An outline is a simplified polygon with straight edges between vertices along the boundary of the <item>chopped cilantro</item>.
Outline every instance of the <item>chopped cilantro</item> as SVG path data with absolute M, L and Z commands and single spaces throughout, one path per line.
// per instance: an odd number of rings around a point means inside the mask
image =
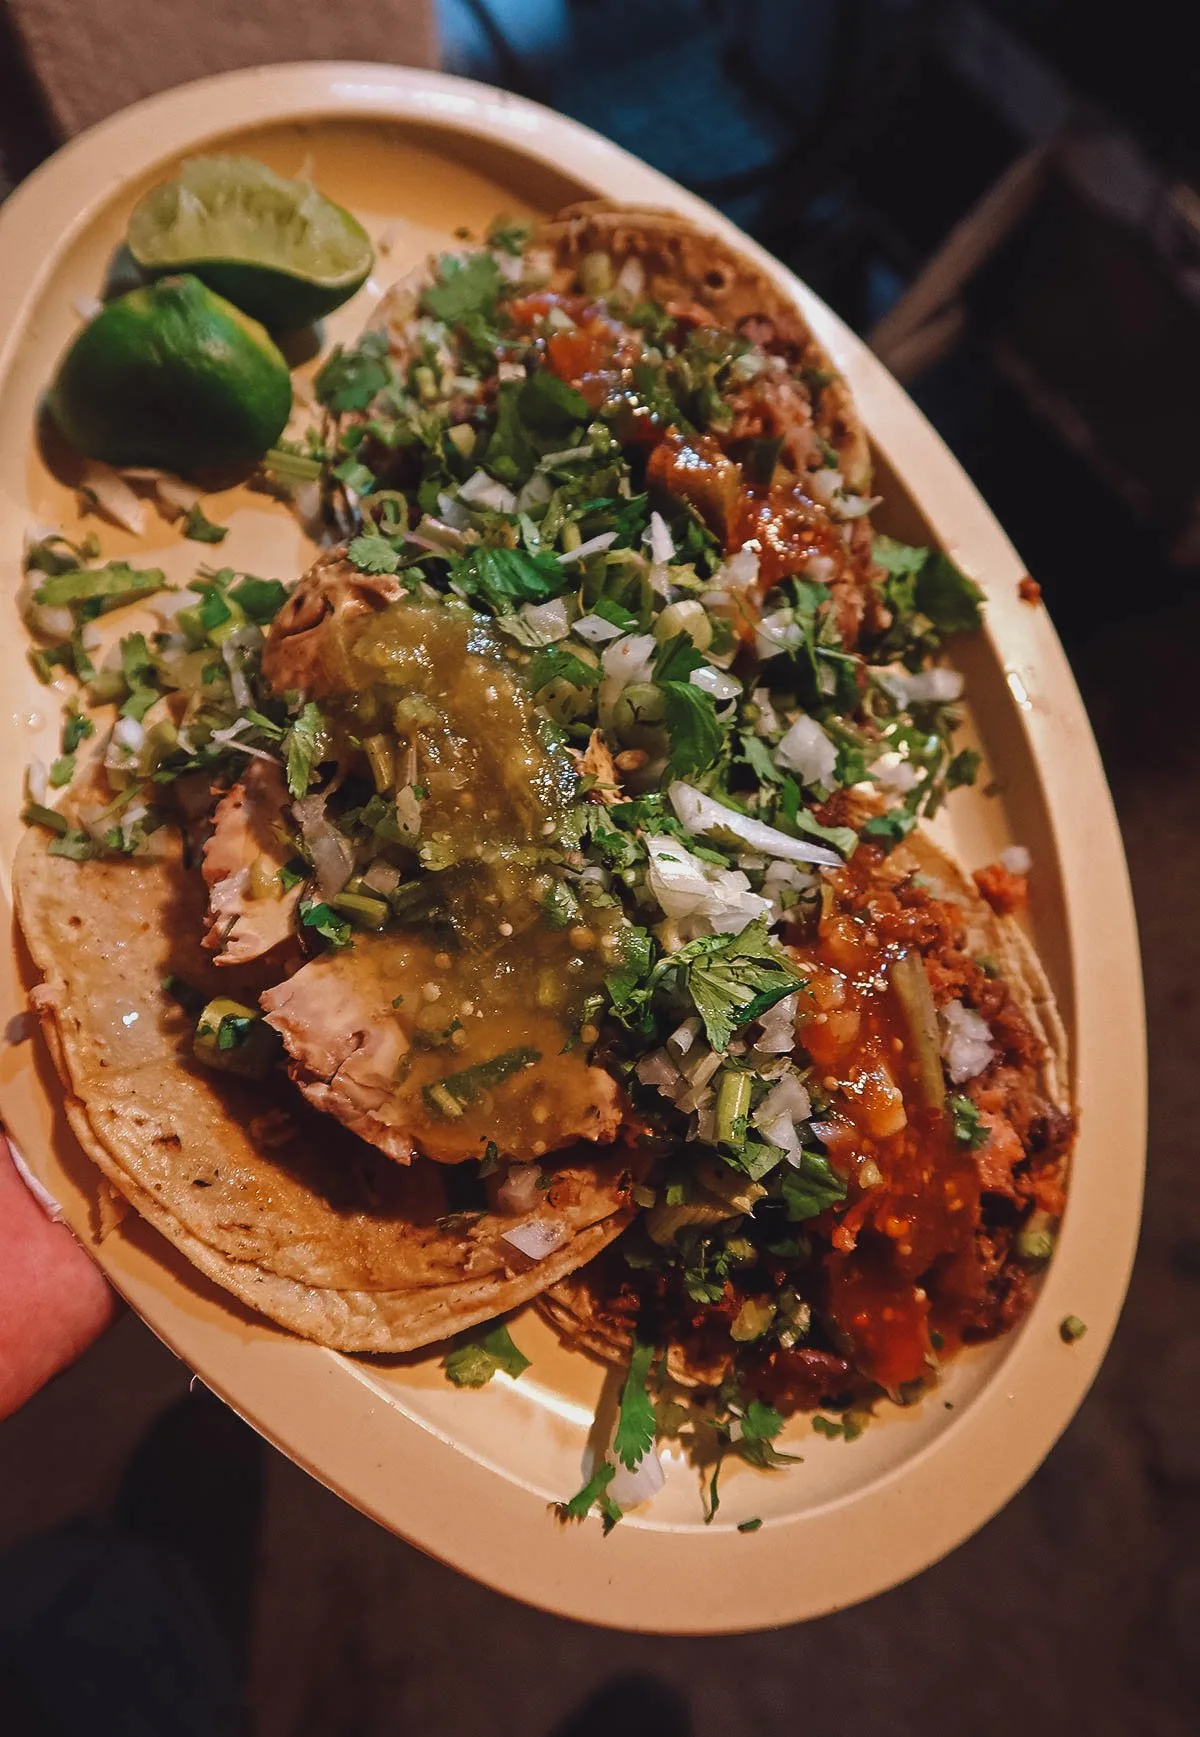
M 52 787 L 59 788 L 69 784 L 75 773 L 76 763 L 73 753 L 53 759 L 49 769 L 49 782 Z
M 528 1066 L 541 1060 L 541 1052 L 529 1046 L 518 1046 L 424 1086 L 423 1096 L 428 1107 L 445 1118 L 456 1118 L 482 1094 Z
M 289 730 L 286 740 L 286 777 L 289 794 L 294 798 L 301 798 L 307 793 L 315 770 L 327 748 L 328 739 L 324 715 L 314 701 L 306 703 Z
M 705 661 L 688 634 L 682 632 L 659 645 L 654 661 L 654 679 L 660 683 L 671 681 L 686 683 L 692 671 L 702 666 Z
M 659 968 L 662 973 L 683 972 L 683 983 L 703 1021 L 709 1042 L 718 1053 L 725 1050 L 734 1032 L 798 989 L 803 982 L 781 945 L 769 935 L 766 916 L 760 916 L 738 934 L 700 937 L 667 957 Z
M 629 1471 L 634 1470 L 653 1446 L 655 1438 L 655 1408 L 647 1389 L 647 1379 L 656 1354 L 655 1346 L 635 1342 L 627 1375 L 621 1393 L 618 1425 L 613 1442 L 613 1453 Z
M 555 1504 L 556 1511 L 562 1520 L 586 1518 L 594 1506 L 599 1506 L 605 1534 L 609 1533 L 623 1516 L 619 1506 L 607 1493 L 617 1468 L 609 1462 L 601 1465 L 570 1500 Z
M 787 1166 L 781 1170 L 781 1187 L 789 1221 L 795 1223 L 817 1216 L 846 1198 L 846 1185 L 832 1169 L 827 1158 L 821 1154 L 806 1148 L 801 1155 L 799 1167 Z
M 80 744 L 94 734 L 94 722 L 78 710 L 73 704 L 67 711 L 64 721 L 62 737 L 62 748 L 65 755 L 73 754 Z
M 220 544 L 228 534 L 228 528 L 217 524 L 209 520 L 200 507 L 199 503 L 195 503 L 187 512 L 182 529 L 182 534 L 186 539 L 207 544 Z
M 737 1529 L 739 1533 L 749 1534 L 754 1532 L 761 1528 L 763 1523 L 761 1518 L 757 1517 L 752 1517 L 738 1524 Z
M 313 383 L 318 400 L 324 408 L 338 415 L 346 412 L 367 410 L 375 398 L 393 378 L 387 333 L 379 331 L 369 331 L 362 336 L 356 345 L 348 348 L 338 345 L 316 375 Z M 317 464 L 315 475 L 319 475 L 320 468 Z
M 469 1340 L 452 1349 L 441 1361 L 448 1378 L 459 1387 L 480 1387 L 488 1384 L 498 1368 L 516 1380 L 530 1365 L 530 1360 L 515 1345 L 506 1325 L 502 1323 L 489 1329 L 481 1337 Z
M 658 683 L 664 697 L 667 728 L 670 739 L 670 769 L 681 779 L 706 770 L 720 755 L 724 740 L 712 697 L 687 681 L 669 679 Z
M 487 253 L 476 253 L 463 260 L 449 254 L 441 256 L 438 263 L 437 281 L 424 289 L 421 298 L 421 309 L 449 326 L 454 326 L 474 316 L 491 315 L 502 282 L 496 261 Z
M 231 588 L 229 596 L 241 609 L 249 621 L 260 626 L 265 626 L 273 619 L 287 599 L 288 589 L 280 580 L 264 579 L 251 575 L 244 575 L 236 586 Z
M 560 645 L 553 644 L 540 649 L 529 666 L 529 683 L 535 693 L 557 679 L 565 680 L 575 687 L 585 689 L 599 686 L 603 673 Z
M 975 1104 L 967 1096 L 951 1096 L 947 1104 L 951 1114 L 955 1139 L 971 1150 L 977 1149 L 987 1142 L 989 1132 Z
M 352 539 L 347 548 L 347 555 L 352 564 L 364 573 L 378 575 L 396 574 L 400 560 L 399 554 L 383 536 L 373 534 L 358 536 Z
M 299 910 L 301 925 L 315 931 L 334 949 L 350 944 L 351 939 L 351 923 L 324 902 L 306 901 L 301 904 Z
M 480 597 L 497 615 L 512 613 L 520 603 L 546 601 L 570 589 L 571 581 L 565 570 L 553 556 L 535 555 L 516 549 L 480 547 L 453 561 L 450 577 L 452 583 L 470 597 Z

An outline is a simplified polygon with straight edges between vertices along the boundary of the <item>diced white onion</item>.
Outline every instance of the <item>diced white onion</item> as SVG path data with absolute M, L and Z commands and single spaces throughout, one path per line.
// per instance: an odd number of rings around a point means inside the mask
M 497 378 L 502 383 L 520 381 L 526 379 L 526 369 L 523 363 L 513 361 L 503 360 L 498 363 L 497 372 Z
M 659 512 L 655 511 L 651 514 L 649 529 L 647 534 L 652 562 L 656 565 L 668 565 L 675 557 L 675 545 L 669 528 Z
M 1001 852 L 999 859 L 1003 867 L 1010 873 L 1016 875 L 1027 875 L 1031 870 L 1033 861 L 1031 853 L 1026 847 L 1019 845 L 1011 845 Z
M 774 756 L 778 763 L 797 773 L 805 785 L 832 785 L 837 758 L 834 744 L 814 718 L 803 713 L 789 728 L 779 743 Z
M 525 260 L 519 255 L 515 255 L 503 250 L 493 251 L 492 257 L 496 264 L 500 276 L 507 283 L 516 284 L 521 282 L 525 271 Z
M 393 892 L 400 883 L 402 877 L 399 869 L 382 859 L 377 859 L 368 868 L 361 877 L 364 886 L 385 896 Z
M 649 681 L 658 644 L 651 634 L 625 636 L 607 646 L 600 657 L 605 677 L 596 695 L 600 722 L 605 729 L 611 721 L 612 709 L 624 688 L 633 683 Z
M 718 702 L 724 701 L 740 695 L 742 691 L 742 683 L 735 678 L 718 669 L 705 665 L 692 670 L 689 675 L 689 682 L 708 694 Z
M 103 309 L 103 303 L 98 296 L 85 294 L 73 299 L 72 306 L 73 310 L 81 321 L 87 323 L 96 317 Z
M 141 722 L 131 717 L 121 717 L 113 726 L 113 739 L 123 747 L 136 753 L 143 745 L 145 738 L 145 730 Z
M 768 690 L 764 687 L 754 688 L 751 698 L 758 714 L 754 726 L 756 734 L 765 737 L 773 734 L 783 726 L 775 710 Z
M 678 1082 L 680 1077 L 678 1068 L 665 1048 L 653 1052 L 639 1062 L 635 1070 L 637 1077 L 642 1084 L 654 1087 L 668 1093 Z
M 790 1160 L 798 1162 L 801 1154 L 801 1142 L 792 1118 L 786 1114 L 781 1114 L 772 1120 L 763 1124 L 755 1123 L 758 1130 L 770 1144 L 780 1148 Z
M 615 282 L 614 289 L 627 299 L 635 301 L 643 294 L 646 278 L 645 269 L 640 259 L 630 256 L 622 265 Z
M 606 1492 L 623 1511 L 653 1498 L 664 1487 L 665 1475 L 656 1451 L 652 1446 L 631 1471 L 619 1462 L 615 1462 L 616 1470 Z
M 990 1064 L 996 1053 L 992 1042 L 990 1028 L 978 1013 L 965 1007 L 960 1001 L 954 1000 L 940 1010 L 939 1017 L 942 1029 L 941 1051 L 951 1080 L 956 1086 L 976 1077 Z
M 155 491 L 160 500 L 174 512 L 187 513 L 201 501 L 203 491 L 191 484 L 187 483 L 176 477 L 164 476 L 155 479 Z
M 142 535 L 145 523 L 145 505 L 123 477 L 112 467 L 90 459 L 85 463 L 80 486 L 93 494 L 100 509 L 118 524 L 135 535 Z
M 673 781 L 668 790 L 668 796 L 677 816 L 688 831 L 694 834 L 732 836 L 772 857 L 788 861 L 800 861 L 840 867 L 842 860 L 837 853 L 824 846 L 793 838 L 759 820 L 726 807 L 709 796 L 680 781 Z
M 547 503 L 553 492 L 553 486 L 549 478 L 541 472 L 536 472 L 521 490 L 517 502 L 518 511 L 527 512 L 533 507 Z
M 908 760 L 893 751 L 879 757 L 869 768 L 870 777 L 883 789 L 896 794 L 905 794 L 913 788 L 918 781 L 917 771 Z
M 754 1043 L 754 1048 L 766 1054 L 787 1054 L 795 1048 L 795 1027 L 798 1014 L 798 993 L 783 998 L 767 1010 L 758 1020 L 759 1034 Z
M 844 478 L 840 470 L 834 467 L 826 466 L 808 474 L 806 479 L 809 490 L 814 499 L 826 505 L 830 503 L 834 496 L 844 488 Z
M 25 613 L 31 630 L 41 637 L 54 642 L 69 638 L 74 630 L 74 617 L 69 607 L 41 605 L 31 602 Z
M 764 661 L 799 645 L 803 639 L 803 632 L 790 608 L 784 608 L 769 613 L 761 617 L 755 628 L 756 651 L 759 658 Z
M 923 703 L 952 703 L 961 697 L 964 687 L 964 677 L 960 672 L 940 665 L 915 674 L 898 668 L 876 672 L 876 679 L 901 707 Z
M 787 1117 L 793 1122 L 806 1122 L 811 1115 L 812 1106 L 809 1093 L 799 1078 L 794 1073 L 785 1073 L 771 1089 L 755 1111 L 752 1118 L 754 1126 L 765 1129 L 768 1125 L 773 1124 L 781 1117 Z
M 596 614 L 587 614 L 574 623 L 574 632 L 588 643 L 599 644 L 621 637 L 625 631 L 621 626 L 615 624 Z
M 343 890 L 353 871 L 354 862 L 353 851 L 348 841 L 326 816 L 325 798 L 318 794 L 293 801 L 292 808 L 311 858 L 318 887 L 322 898 L 334 897 Z
M 398 826 L 410 842 L 420 835 L 422 819 L 422 812 L 420 800 L 411 784 L 406 784 L 397 793 L 394 804 Z
M 744 590 L 754 585 L 758 579 L 760 562 L 758 553 L 750 549 L 741 549 L 728 557 L 714 576 L 714 583 L 730 590 Z
M 540 1203 L 542 1192 L 538 1186 L 541 1170 L 537 1163 L 511 1163 L 497 1193 L 498 1203 L 503 1211 L 514 1214 L 523 1214 L 534 1211 Z
M 697 858 L 675 839 L 656 834 L 644 840 L 650 860 L 646 884 L 668 918 L 678 922 L 686 919 L 697 933 L 740 933 L 755 917 L 771 913 L 770 902 L 754 893 L 744 872 L 720 869 Z
M 538 635 L 544 643 L 553 643 L 566 637 L 571 628 L 572 601 L 566 597 L 560 597 L 541 604 L 524 604 L 518 612 L 521 617 Z
M 837 564 L 831 556 L 824 554 L 813 554 L 808 557 L 804 569 L 804 576 L 812 581 L 827 585 L 831 583 L 836 576 Z
M 534 1219 L 502 1233 L 502 1239 L 532 1261 L 540 1261 L 554 1252 L 566 1242 L 569 1234 L 567 1226 L 562 1221 Z
M 471 522 L 470 515 L 455 497 L 444 491 L 437 495 L 438 513 L 442 521 L 453 530 L 462 531 L 470 528 Z
M 48 773 L 46 765 L 42 760 L 36 758 L 30 761 L 26 769 L 26 788 L 30 800 L 38 804 L 45 804 L 48 787 Z
M 607 550 L 616 540 L 618 533 L 614 530 L 597 535 L 581 543 L 573 550 L 560 553 L 558 559 L 560 563 L 565 565 L 588 557 L 593 554 Z
M 688 1053 L 701 1029 L 701 1022 L 698 1017 L 692 1016 L 685 1020 L 667 1037 L 666 1044 L 668 1051 L 677 1056 L 682 1057 Z
M 511 489 L 479 468 L 459 489 L 458 498 L 461 503 L 507 514 L 517 511 L 517 496 Z M 449 523 L 454 522 L 443 513 Z M 442 503 L 439 495 L 439 509 Z

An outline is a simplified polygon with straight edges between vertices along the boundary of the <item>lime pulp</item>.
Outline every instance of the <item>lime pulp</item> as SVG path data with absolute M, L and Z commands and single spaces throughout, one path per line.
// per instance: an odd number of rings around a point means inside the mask
M 126 240 L 136 261 L 146 274 L 189 272 L 273 330 L 290 331 L 321 318 L 349 298 L 366 279 L 375 260 L 372 245 L 364 229 L 351 214 L 318 192 L 308 181 L 284 178 L 253 158 L 214 155 L 186 160 L 176 177 L 151 189 L 133 209 Z

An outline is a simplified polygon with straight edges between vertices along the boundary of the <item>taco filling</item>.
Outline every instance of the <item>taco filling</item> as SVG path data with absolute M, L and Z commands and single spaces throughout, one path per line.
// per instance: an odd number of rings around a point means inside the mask
M 436 1215 L 446 1237 L 484 1238 L 492 1273 L 504 1215 L 542 1227 L 509 1240 L 508 1264 L 571 1340 L 633 1365 L 638 1391 L 669 1378 L 710 1394 L 724 1442 L 771 1440 L 766 1412 L 914 1394 L 961 1341 L 1002 1331 L 1019 1317 L 1061 1208 L 1071 1125 L 1053 1071 L 1062 1040 L 1034 963 L 978 892 L 926 843 L 918 825 L 976 773 L 979 755 L 956 745 L 962 678 L 940 660 L 946 639 L 979 626 L 981 591 L 944 556 L 875 533 L 868 446 L 843 382 L 793 307 L 765 274 L 678 219 L 597 208 L 571 210 L 532 233 L 509 224 L 388 293 L 359 344 L 334 351 L 315 378 L 319 419 L 266 463 L 276 488 L 318 482 L 331 548 L 296 585 L 210 568 L 162 604 L 162 628 L 98 646 L 96 618 L 163 585 L 111 573 L 55 539 L 32 551 L 41 668 L 76 678 L 56 808 L 38 792 L 20 899 L 42 969 L 61 965 L 38 909 L 49 876 L 159 860 L 166 836 L 184 839 L 170 874 L 193 879 L 194 1040 L 177 1069 L 267 1080 L 368 1165 L 458 1172 L 463 1210 Z M 409 1344 L 446 1332 L 445 1309 L 404 1327 Z M 472 1293 L 472 1320 L 505 1307 L 513 1292 Z M 68 1016 L 49 984 L 43 1001 L 61 1036 Z M 116 1136 L 104 1161 L 122 1186 Z

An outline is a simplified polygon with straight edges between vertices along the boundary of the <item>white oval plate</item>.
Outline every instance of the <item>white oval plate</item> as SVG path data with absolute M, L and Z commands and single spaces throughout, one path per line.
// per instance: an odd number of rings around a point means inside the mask
M 672 1462 L 663 1495 L 603 1539 L 598 1522 L 562 1527 L 549 1505 L 574 1491 L 604 1372 L 584 1356 L 566 1353 L 533 1313 L 518 1319 L 514 1334 L 534 1363 L 523 1379 L 462 1393 L 445 1382 L 436 1354 L 393 1360 L 347 1359 L 294 1338 L 240 1309 L 133 1218 L 98 1245 L 91 1226 L 95 1176 L 63 1124 L 58 1085 L 39 1045 L 11 1025 L 0 1053 L 0 1105 L 25 1156 L 116 1286 L 167 1344 L 264 1435 L 352 1503 L 427 1551 L 511 1595 L 581 1620 L 657 1632 L 724 1632 L 795 1622 L 870 1596 L 919 1571 L 984 1523 L 1032 1473 L 1082 1401 L 1116 1322 L 1136 1241 L 1144 1148 L 1144 1046 L 1136 934 L 1119 836 L 1089 725 L 1046 612 L 1017 599 L 1022 564 L 955 460 L 883 367 L 816 297 L 706 205 L 595 134 L 530 102 L 448 76 L 369 65 L 304 65 L 252 70 L 198 83 L 139 104 L 69 144 L 13 196 L 0 218 L 0 575 L 11 609 L 28 527 L 78 523 L 76 498 L 45 469 L 32 438 L 37 401 L 79 319 L 75 303 L 95 294 L 137 195 L 189 152 L 229 148 L 261 156 L 287 174 L 302 169 L 391 243 L 373 282 L 331 324 L 334 337 L 359 330 L 372 296 L 465 224 L 478 232 L 496 211 L 540 211 L 589 194 L 676 208 L 740 244 L 792 294 L 850 382 L 876 447 L 890 530 L 940 544 L 987 590 L 988 631 L 963 652 L 975 734 L 1003 796 L 954 796 L 944 835 L 970 867 L 1017 839 L 1035 854 L 1033 927 L 1072 1037 L 1074 1088 L 1083 1123 L 1062 1238 L 1032 1314 L 1014 1335 L 954 1363 L 940 1391 L 914 1410 L 886 1415 L 853 1445 L 819 1438 L 798 1418 L 785 1438 L 804 1464 L 771 1474 L 730 1466 L 716 1523 L 703 1525 L 696 1470 Z M 15 611 L 0 638 L 0 873 L 7 899 L 25 762 L 56 752 L 58 701 L 33 679 Z M 298 573 L 308 549 L 284 508 L 235 491 L 209 506 L 232 530 L 219 559 L 266 575 Z M 107 556 L 130 553 L 184 578 L 205 555 L 153 517 L 141 541 L 95 520 Z M 22 1012 L 29 966 L 17 936 L 0 961 L 0 1023 Z M 1088 1336 L 1068 1347 L 1057 1331 L 1067 1313 L 1087 1321 Z M 754 1516 L 762 1528 L 740 1535 L 736 1524 Z

